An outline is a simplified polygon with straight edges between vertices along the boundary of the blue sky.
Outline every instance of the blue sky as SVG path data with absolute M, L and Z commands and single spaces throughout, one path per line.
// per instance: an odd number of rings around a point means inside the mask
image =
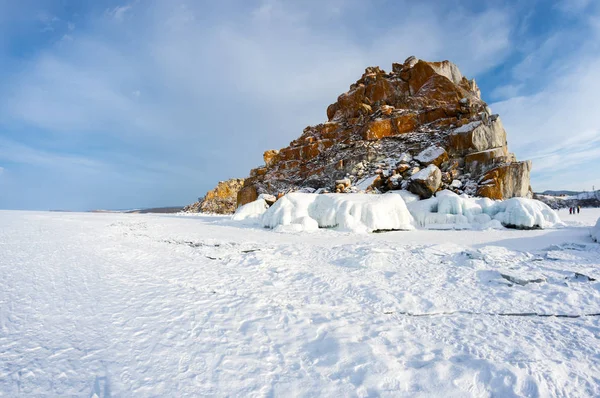
M 303 127 L 326 120 L 326 107 L 359 78 L 367 65 L 378 65 L 386 69 L 412 55 L 428 60 L 448 59 L 456 63 L 465 75 L 476 79 L 493 111 L 501 115 L 508 134 L 509 149 L 521 159 L 533 159 L 533 190 L 600 188 L 600 3 L 594 0 L 468 1 L 276 1 L 86 0 L 0 0 L 0 209 L 76 209 L 153 207 L 191 203 L 222 179 L 246 176 L 250 168 L 261 165 L 263 150 L 282 147 L 301 134 Z

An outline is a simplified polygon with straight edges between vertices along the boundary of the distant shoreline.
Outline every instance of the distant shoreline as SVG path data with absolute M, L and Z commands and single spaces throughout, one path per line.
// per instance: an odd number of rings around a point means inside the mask
M 82 212 L 91 213 L 107 213 L 130 214 L 172 214 L 177 213 L 183 211 L 184 206 L 172 206 L 168 207 L 162 207 L 139 209 L 116 210 L 100 209 L 89 210 Z M 51 209 L 50 212 L 63 212 L 67 213 L 78 212 L 80 211 L 55 209 Z

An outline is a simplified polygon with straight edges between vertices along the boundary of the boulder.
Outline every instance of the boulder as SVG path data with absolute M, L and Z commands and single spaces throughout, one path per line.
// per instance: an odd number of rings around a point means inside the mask
M 424 169 L 411 176 L 408 189 L 413 193 L 424 199 L 431 197 L 440 188 L 442 175 L 441 170 L 433 164 L 431 164 Z
M 426 62 L 422 61 L 418 61 L 409 69 L 409 76 L 408 80 L 410 92 L 411 95 L 416 95 L 424 84 L 432 77 L 436 74 L 435 70 Z
M 445 77 L 455 84 L 460 85 L 463 79 L 462 74 L 458 68 L 455 64 L 449 61 L 445 60 L 440 62 L 430 62 L 429 64 L 432 69 L 438 74 Z
M 480 185 L 477 191 L 477 195 L 487 197 L 493 199 L 506 199 L 516 197 L 525 197 L 529 196 L 531 161 L 524 161 L 502 165 L 492 169 L 485 173 L 481 179 Z
M 329 120 L 347 119 L 356 117 L 362 113 L 367 112 L 371 110 L 368 104 L 365 103 L 365 86 L 361 84 L 353 90 L 347 93 L 340 95 L 337 102 L 329 106 L 327 110 L 327 115 Z M 364 107 L 366 104 L 368 108 Z
M 444 148 L 437 146 L 434 146 L 427 148 L 418 154 L 414 159 L 424 165 L 428 165 L 433 164 L 438 167 L 449 159 L 448 154 Z
M 488 167 L 492 165 L 497 161 L 505 160 L 508 156 L 508 152 L 506 147 L 501 147 L 497 148 L 494 148 L 483 151 L 470 153 L 471 154 L 466 155 L 464 159 L 467 170 L 471 173 L 476 173 L 485 171 L 487 166 Z
M 417 114 L 410 112 L 398 116 L 393 119 L 393 127 L 395 127 L 395 134 L 405 134 L 414 131 L 419 124 L 419 118 Z
M 405 163 L 401 163 L 396 167 L 396 171 L 401 174 L 403 174 L 412 168 L 411 167 L 409 164 Z
M 480 120 L 469 123 L 453 130 L 450 136 L 449 146 L 452 153 L 462 155 L 474 152 L 479 152 L 494 148 L 503 147 L 507 147 L 506 134 L 499 117 L 487 125 Z
M 391 136 L 393 133 L 391 119 L 375 119 L 368 124 L 363 134 L 363 138 L 366 140 L 379 140 L 382 138 Z
M 248 203 L 253 202 L 258 199 L 258 191 L 254 185 L 247 185 L 240 189 L 237 194 L 236 208 L 244 205 Z

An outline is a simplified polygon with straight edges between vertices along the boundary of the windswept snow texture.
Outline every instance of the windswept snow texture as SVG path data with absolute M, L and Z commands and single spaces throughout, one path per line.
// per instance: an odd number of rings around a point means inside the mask
M 591 233 L 592 239 L 596 240 L 595 241 L 600 243 L 600 217 L 597 221 L 596 225 L 593 228 Z
M 583 208 L 580 216 L 561 211 L 566 227 L 548 230 L 418 231 L 360 235 L 322 228 L 312 233 L 282 234 L 232 221 L 229 217 L 11 212 L 0 213 L 0 396 L 168 396 L 244 396 L 406 397 L 410 396 L 581 397 L 600 396 L 600 246 L 592 241 L 589 232 L 600 212 Z
M 314 194 L 294 193 L 286 195 L 265 212 L 261 219 L 264 227 L 290 231 L 305 231 L 331 227 L 353 232 L 370 232 L 380 230 L 404 230 L 413 229 L 413 225 L 424 228 L 437 229 L 484 229 L 508 227 L 520 229 L 549 228 L 561 226 L 562 222 L 555 211 L 543 203 L 532 199 L 516 198 L 500 201 L 494 201 L 487 198 L 475 198 L 464 195 L 460 196 L 447 190 L 436 193 L 435 197 L 423 200 L 407 191 L 394 191 L 381 195 L 355 194 Z M 234 216 L 234 220 L 245 219 L 248 212 L 244 205 Z M 264 201 L 260 199 L 250 204 L 253 208 L 263 208 Z
M 413 220 L 403 199 L 397 195 L 340 194 L 318 194 L 290 193 L 278 200 L 262 217 L 262 225 L 269 228 L 282 228 L 293 231 L 308 230 L 313 231 L 319 228 L 335 227 L 339 230 L 362 233 L 383 230 L 406 230 L 413 229 Z

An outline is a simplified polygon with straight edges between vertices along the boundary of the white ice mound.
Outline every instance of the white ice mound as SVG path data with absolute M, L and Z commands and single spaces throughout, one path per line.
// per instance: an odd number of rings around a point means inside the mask
M 265 200 L 260 196 L 258 199 L 252 202 L 246 204 L 238 208 L 232 217 L 233 220 L 237 221 L 254 222 L 258 222 L 260 218 L 269 208 L 269 206 Z
M 433 229 L 483 229 L 508 227 L 520 229 L 549 228 L 563 225 L 556 212 L 540 201 L 522 198 L 514 198 L 503 201 L 496 201 L 486 198 L 475 198 L 464 195 L 460 196 L 448 190 L 438 192 L 435 197 L 423 200 L 407 191 L 401 190 L 381 195 L 357 194 L 316 194 L 295 192 L 285 195 L 269 208 L 267 202 L 262 198 L 241 207 L 234 213 L 233 220 L 257 223 L 269 228 L 287 232 L 312 231 L 322 228 L 333 227 L 350 232 L 370 232 L 380 230 L 410 230 L 415 226 Z M 596 240 L 600 235 L 599 226 L 591 234 Z
M 561 221 L 556 213 L 543 203 L 532 199 L 515 198 L 497 202 L 487 198 L 474 198 L 464 195 L 460 196 L 450 191 L 446 190 L 437 193 L 435 197 L 423 200 L 407 202 L 407 206 L 418 226 L 436 229 L 476 229 L 499 228 L 503 226 L 525 229 L 536 228 L 547 228 L 560 225 Z
M 435 229 L 477 229 L 498 228 L 502 227 L 501 223 L 493 220 L 491 215 L 484 211 L 492 207 L 495 201 L 485 198 L 471 198 L 466 196 L 460 196 L 450 191 L 446 190 L 437 193 L 436 196 L 428 199 L 410 202 L 407 206 L 418 226 Z
M 600 243 L 600 218 L 599 218 L 596 224 L 592 229 L 591 234 L 592 239 L 599 243 Z
M 293 231 L 308 230 L 318 228 L 336 227 L 341 230 L 356 232 L 370 232 L 378 230 L 408 230 L 413 229 L 413 219 L 404 201 L 400 195 L 336 194 L 320 194 L 290 193 L 280 199 L 262 215 L 262 224 L 266 227 Z
M 493 218 L 501 222 L 504 226 L 524 229 L 539 228 L 551 228 L 562 224 L 558 214 L 543 202 L 531 199 L 521 198 L 513 198 L 503 201 L 495 202 L 489 211 L 493 214 Z

